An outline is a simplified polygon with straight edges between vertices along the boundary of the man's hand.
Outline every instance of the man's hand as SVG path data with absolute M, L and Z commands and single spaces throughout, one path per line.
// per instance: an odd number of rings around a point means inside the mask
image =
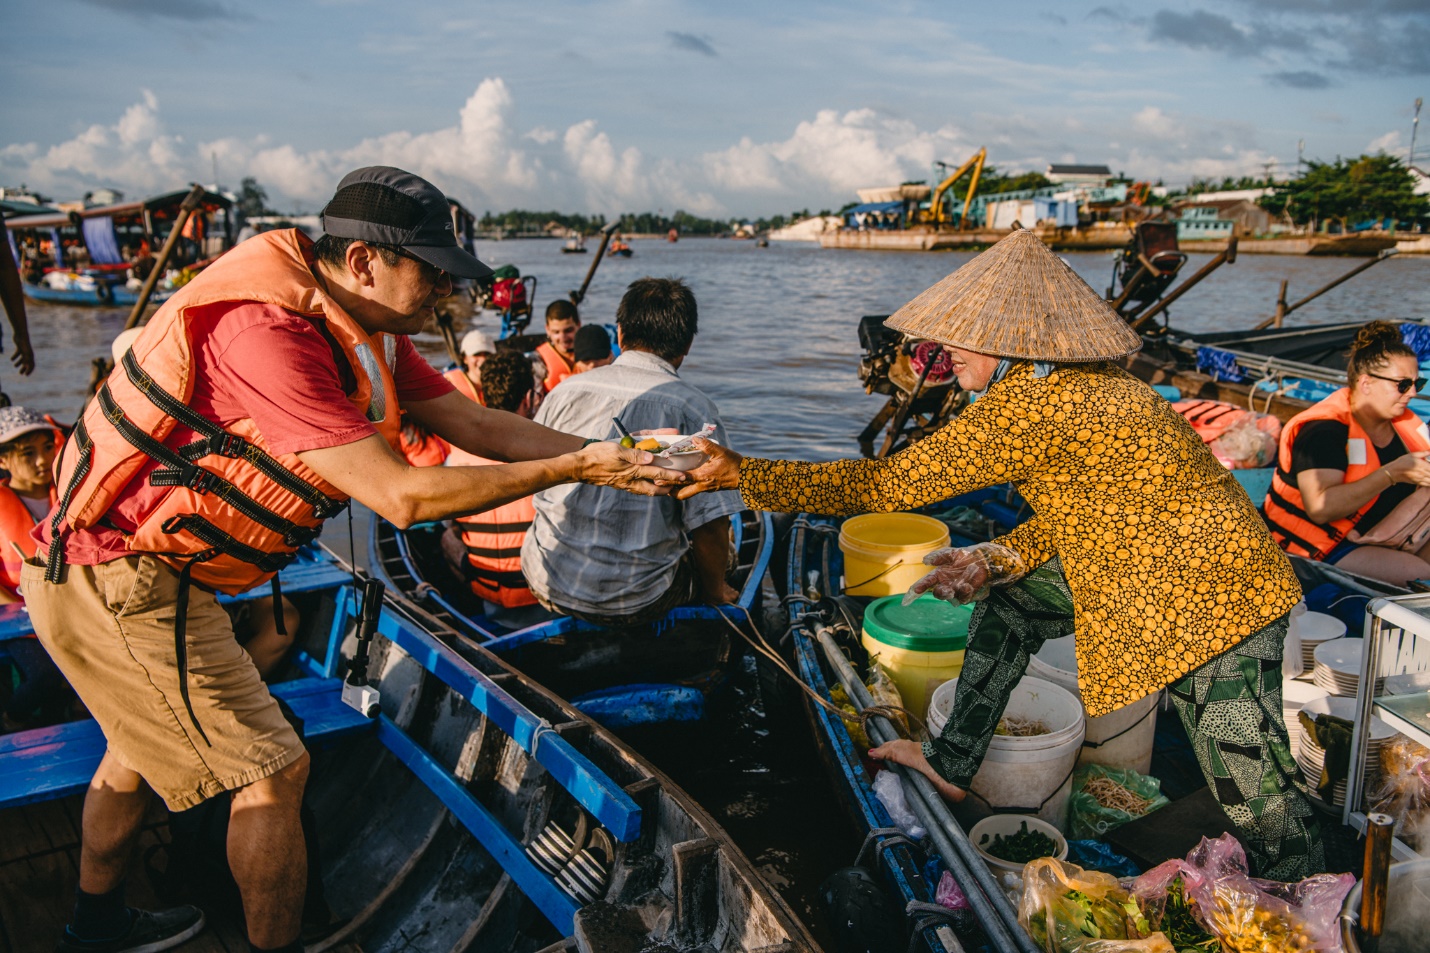
M 25 331 L 17 331 L 12 334 L 14 345 L 14 353 L 12 357 L 12 362 L 22 376 L 29 376 L 35 368 L 35 362 L 33 350 L 27 330 Z
M 693 443 L 696 448 L 707 454 L 708 458 L 701 466 L 684 474 L 688 479 L 685 484 L 675 491 L 675 497 L 682 500 L 708 490 L 734 489 L 738 487 L 742 456 L 735 451 L 703 438 L 695 438 Z
M 716 606 L 737 604 L 739 597 L 739 592 L 727 583 L 722 581 L 719 585 L 719 591 L 713 592 L 702 586 L 701 600 L 709 605 Z
M 883 761 L 887 761 L 914 769 L 925 775 L 944 799 L 954 802 L 960 802 L 967 795 L 965 791 L 942 778 L 934 770 L 924 755 L 920 744 L 906 739 L 898 739 L 871 749 L 868 753 L 872 759 Z
M 655 459 L 652 453 L 622 447 L 613 442 L 597 442 L 578 451 L 578 480 L 587 484 L 609 486 L 646 496 L 671 495 L 675 486 L 687 481 L 687 473 L 652 465 Z

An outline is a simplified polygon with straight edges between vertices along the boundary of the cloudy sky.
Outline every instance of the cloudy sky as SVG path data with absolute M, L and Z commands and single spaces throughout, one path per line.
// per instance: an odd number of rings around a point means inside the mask
M 169 190 L 196 179 L 229 185 L 255 175 L 282 209 L 317 209 L 345 170 L 366 164 L 395 164 L 420 173 L 479 212 L 517 207 L 603 212 L 685 209 L 702 215 L 754 215 L 842 205 L 860 187 L 927 178 L 934 160 L 961 161 L 981 145 L 1002 170 L 1042 169 L 1049 161 L 1104 162 L 1130 176 L 1181 185 L 1193 177 L 1290 171 L 1301 139 L 1308 159 L 1408 150 L 1413 100 L 1430 90 L 1430 0 L 1143 0 L 1137 3 L 1006 0 L 1002 3 L 723 0 L 719 4 L 646 0 L 410 2 L 339 0 L 0 0 L 0 185 L 26 184 L 63 200 L 102 184 L 138 193 Z

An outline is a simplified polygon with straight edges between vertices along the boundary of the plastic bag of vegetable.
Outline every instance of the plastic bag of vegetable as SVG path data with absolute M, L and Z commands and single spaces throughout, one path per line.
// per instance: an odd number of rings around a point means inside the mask
M 1019 921 L 1037 946 L 1047 953 L 1176 953 L 1163 935 L 1152 932 L 1137 903 L 1115 877 L 1044 857 L 1026 864 L 1023 872 L 1024 890 L 1018 913 Z
M 1356 880 L 1352 875 L 1319 874 L 1291 885 L 1251 878 L 1241 845 L 1228 833 L 1215 840 L 1205 838 L 1183 861 L 1167 861 L 1135 880 L 1131 894 L 1141 903 L 1152 925 L 1167 927 L 1168 908 L 1188 905 L 1193 921 L 1217 939 L 1225 953 L 1338 953 L 1341 949 L 1338 920 L 1341 905 Z
M 1079 767 L 1073 776 L 1069 808 L 1071 836 L 1077 839 L 1096 839 L 1127 822 L 1143 816 L 1169 803 L 1160 791 L 1160 781 L 1128 769 L 1120 769 L 1098 764 L 1088 764 Z

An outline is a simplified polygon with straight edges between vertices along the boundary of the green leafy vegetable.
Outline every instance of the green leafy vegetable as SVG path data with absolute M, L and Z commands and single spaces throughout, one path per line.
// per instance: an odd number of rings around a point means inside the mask
M 1033 860 L 1054 855 L 1057 850 L 1056 842 L 1047 835 L 1039 831 L 1030 831 L 1027 822 L 1022 821 L 1018 833 L 994 835 L 990 844 L 988 835 L 984 835 L 980 840 L 979 846 L 988 854 L 1011 863 L 1023 864 Z

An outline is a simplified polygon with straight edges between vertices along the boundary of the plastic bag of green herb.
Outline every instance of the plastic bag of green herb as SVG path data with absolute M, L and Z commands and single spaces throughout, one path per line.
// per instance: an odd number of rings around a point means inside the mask
M 1024 892 L 1019 908 L 1019 921 L 1038 947 L 1048 953 L 1176 953 L 1163 935 L 1152 931 L 1138 904 L 1115 877 L 1044 857 L 1027 864 L 1024 869 Z
M 1073 777 L 1069 809 L 1071 835 L 1072 839 L 1098 839 L 1110 831 L 1132 820 L 1150 813 L 1168 804 L 1168 800 L 1160 791 L 1160 780 L 1126 769 L 1120 769 L 1097 764 L 1079 766 Z
M 980 840 L 978 847 L 991 856 L 1016 864 L 1023 864 L 1039 858 L 1053 856 L 1058 850 L 1057 843 L 1045 833 L 1037 830 L 1030 830 L 1026 821 L 1021 821 L 1019 831 L 1006 834 L 997 834 L 990 837 L 986 833 Z

